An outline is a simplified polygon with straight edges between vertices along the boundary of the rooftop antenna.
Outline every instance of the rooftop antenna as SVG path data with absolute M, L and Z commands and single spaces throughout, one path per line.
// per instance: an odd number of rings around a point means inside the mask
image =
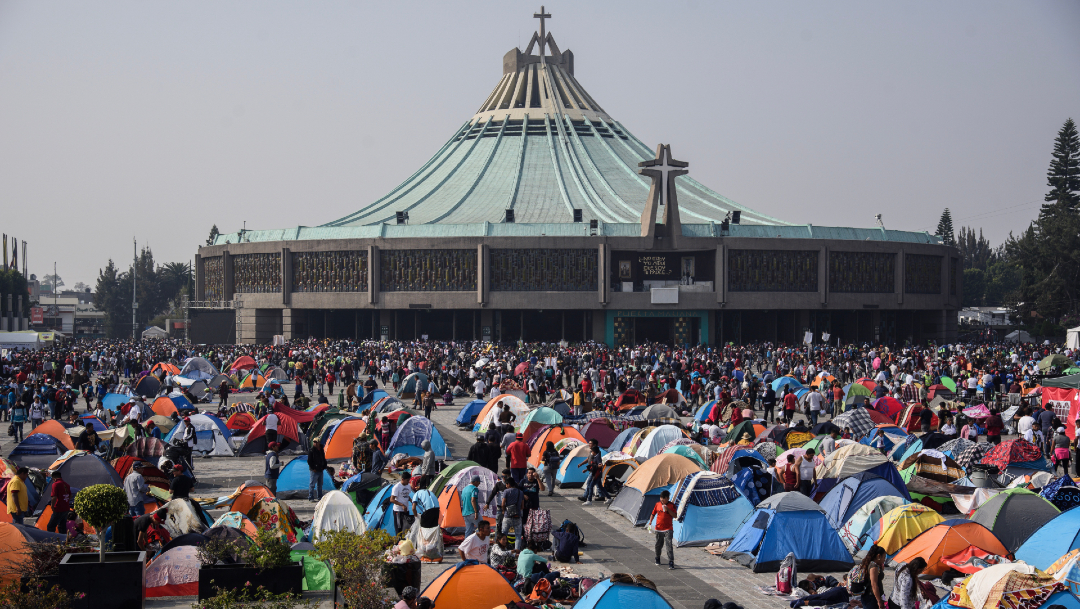
M 885 228 L 882 219 L 882 213 L 881 215 L 880 213 L 875 215 L 875 219 L 880 228 L 884 230 Z

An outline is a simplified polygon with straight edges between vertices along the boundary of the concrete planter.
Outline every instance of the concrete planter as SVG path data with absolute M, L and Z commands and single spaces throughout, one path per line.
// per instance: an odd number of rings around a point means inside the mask
M 144 605 L 144 572 L 146 560 L 146 552 L 107 552 L 104 562 L 99 562 L 100 558 L 98 553 L 81 553 L 65 555 L 59 566 L 58 584 L 73 594 L 84 593 L 85 597 L 73 601 L 73 609 L 89 609 L 108 606 L 112 609 L 142 609 Z
M 251 588 L 263 587 L 268 591 L 275 594 L 289 593 L 302 594 L 304 572 L 302 562 L 295 562 L 286 566 L 268 569 L 262 569 L 246 564 L 235 564 L 202 566 L 199 571 L 198 597 L 200 601 L 216 595 L 215 587 L 225 590 L 238 590 L 246 588 L 249 581 Z

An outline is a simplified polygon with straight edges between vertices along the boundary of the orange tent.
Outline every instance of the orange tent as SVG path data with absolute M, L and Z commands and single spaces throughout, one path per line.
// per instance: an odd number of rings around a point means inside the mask
M 228 510 L 247 514 L 258 501 L 264 498 L 276 499 L 274 495 L 269 488 L 261 484 L 245 484 L 236 492 Z
M 522 598 L 498 572 L 487 564 L 471 564 L 463 562 L 443 572 L 425 588 L 421 595 L 431 599 L 438 609 L 474 609 L 488 607 L 497 607 L 510 603 L 521 602 Z
M 475 420 L 477 424 L 480 424 L 486 417 L 492 408 L 501 401 L 506 400 L 506 403 L 511 404 L 523 404 L 520 398 L 511 394 L 501 394 L 496 397 L 489 400 L 478 414 Z
M 466 525 L 462 514 L 460 493 L 458 488 L 453 485 L 447 484 L 443 489 L 439 496 L 439 505 L 440 509 L 439 522 L 440 527 L 454 529 L 464 529 Z M 486 520 L 494 526 L 497 521 L 493 518 L 488 516 L 484 516 L 484 520 Z
M 5 582 L 18 581 L 20 577 L 18 572 L 21 565 L 29 562 L 29 539 L 18 526 L 4 521 L 0 526 L 0 580 Z
M 163 416 L 169 417 L 174 413 L 180 413 L 172 400 L 166 396 L 160 396 L 151 404 L 151 408 L 155 414 Z
M 249 431 L 256 421 L 254 416 L 248 412 L 234 412 L 228 419 L 226 422 L 226 427 L 232 431 Z
M 353 440 L 361 435 L 366 430 L 366 424 L 364 420 L 359 418 L 347 418 L 340 421 L 331 431 L 324 450 L 326 459 L 346 459 L 352 457 Z
M 51 436 L 59 441 L 69 450 L 74 450 L 75 446 L 71 437 L 67 432 L 65 427 L 58 421 L 50 419 L 37 426 L 27 434 L 27 437 L 34 434 L 41 433 Z
M 542 461 L 542 456 L 546 446 L 547 442 L 557 443 L 561 440 L 569 438 L 578 440 L 583 443 L 588 443 L 574 427 L 558 425 L 549 428 L 542 431 L 533 438 L 528 464 L 534 467 L 538 467 Z
M 177 375 L 180 373 L 180 369 L 168 362 L 158 362 L 150 369 L 150 373 L 156 375 L 159 370 L 164 370 L 167 375 Z
M 950 519 L 942 522 L 918 535 L 893 556 L 892 560 L 899 564 L 909 562 L 918 556 L 926 560 L 928 566 L 924 573 L 935 577 L 944 573 L 950 567 L 944 563 L 942 559 L 975 547 L 989 553 L 1005 557 L 1011 557 L 1009 552 L 993 533 L 981 524 L 963 519 Z

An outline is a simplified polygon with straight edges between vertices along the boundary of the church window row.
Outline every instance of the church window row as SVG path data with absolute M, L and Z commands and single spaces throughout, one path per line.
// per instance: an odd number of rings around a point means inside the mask
M 233 257 L 234 277 L 234 291 L 238 293 L 273 293 L 282 291 L 281 278 L 281 253 L 271 253 L 269 254 L 247 254 L 237 255 Z
M 368 263 L 366 251 L 347 251 L 321 252 L 292 252 L 293 292 L 366 292 L 368 288 Z
M 491 291 L 594 291 L 598 289 L 597 263 L 598 253 L 596 249 L 492 249 L 491 254 Z

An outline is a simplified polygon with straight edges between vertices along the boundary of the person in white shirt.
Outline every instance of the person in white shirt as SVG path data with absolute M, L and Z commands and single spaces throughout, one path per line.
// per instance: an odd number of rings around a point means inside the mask
M 476 532 L 468 536 L 461 544 L 458 549 L 459 556 L 462 561 L 469 560 L 475 560 L 484 564 L 488 563 L 488 553 L 490 545 L 489 534 L 490 536 L 491 526 L 487 520 L 480 520 L 477 526 Z
M 268 445 L 272 442 L 277 442 L 278 434 L 277 432 L 279 423 L 279 416 L 272 412 L 266 416 L 264 422 L 266 429 L 266 440 Z
M 812 427 L 818 424 L 818 417 L 821 411 L 822 403 L 822 395 L 816 391 L 811 391 L 808 397 L 809 405 L 809 415 L 811 428 Z
M 406 530 L 405 524 L 406 520 L 408 507 L 411 503 L 412 498 L 412 494 L 410 486 L 411 476 L 410 472 L 406 471 L 401 475 L 401 481 L 392 487 L 390 500 L 393 505 L 393 515 L 396 531 L 399 533 Z
M 476 395 L 478 399 L 482 399 L 486 388 L 486 386 L 483 380 L 478 378 L 473 384 L 474 390 Z

